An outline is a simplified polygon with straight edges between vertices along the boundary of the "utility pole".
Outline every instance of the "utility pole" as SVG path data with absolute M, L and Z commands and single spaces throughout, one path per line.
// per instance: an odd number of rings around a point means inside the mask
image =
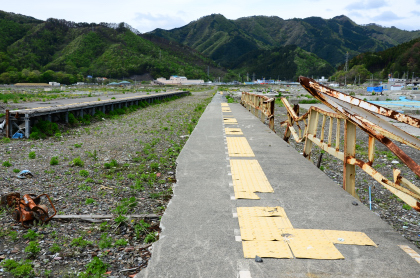
M 348 69 L 348 60 L 349 54 L 347 51 L 346 56 L 345 70 L 347 73 Z
M 255 73 L 253 73 L 253 77 L 252 82 L 255 82 Z

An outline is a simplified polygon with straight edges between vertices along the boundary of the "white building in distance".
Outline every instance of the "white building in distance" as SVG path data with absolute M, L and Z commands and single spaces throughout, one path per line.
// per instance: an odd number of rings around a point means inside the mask
M 162 77 L 157 79 L 156 81 L 165 85 L 191 85 L 204 84 L 204 80 L 188 80 L 186 77 L 182 76 L 171 76 L 169 80 L 166 80 L 168 79 Z

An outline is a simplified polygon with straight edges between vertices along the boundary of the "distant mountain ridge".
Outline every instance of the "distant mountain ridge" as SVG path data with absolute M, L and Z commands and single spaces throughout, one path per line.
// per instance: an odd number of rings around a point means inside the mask
M 139 35 L 137 30 L 124 23 L 117 24 L 103 23 L 75 23 L 60 19 L 51 18 L 45 21 L 35 19 L 31 17 L 0 11 L 0 83 L 35 82 L 41 82 L 56 81 L 67 84 L 82 80 L 88 75 L 119 78 L 137 75 L 150 74 L 155 78 L 163 76 L 167 78 L 171 75 L 186 75 L 190 78 L 208 79 L 207 70 L 211 73 L 216 72 L 222 77 L 227 72 L 218 68 L 212 60 L 191 48 L 173 42 L 164 46 L 161 42 L 160 46 L 144 36 Z
M 395 28 L 388 28 L 373 24 L 364 26 L 358 25 L 349 18 L 343 15 L 328 19 L 317 17 L 284 20 L 276 16 L 257 16 L 245 17 L 234 20 L 230 20 L 219 14 L 213 14 L 201 18 L 182 27 L 170 30 L 156 29 L 150 33 L 191 47 L 209 56 L 217 62 L 227 67 L 235 63 L 238 58 L 251 51 L 268 49 L 290 45 L 295 45 L 327 61 L 332 65 L 336 66 L 343 63 L 347 52 L 352 57 L 364 52 L 370 51 L 372 52 L 384 50 L 404 42 L 420 37 L 420 31 L 406 31 Z

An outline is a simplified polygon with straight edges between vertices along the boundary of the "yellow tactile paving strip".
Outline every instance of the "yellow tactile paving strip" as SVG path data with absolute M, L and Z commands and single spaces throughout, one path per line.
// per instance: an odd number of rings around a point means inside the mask
M 262 169 L 257 160 L 247 160 L 231 159 L 230 162 L 233 184 L 234 188 L 238 191 L 251 192 L 261 192 L 270 193 L 274 191 L 267 179 Z
M 231 109 L 228 107 L 222 107 L 222 112 L 231 112 Z
M 228 103 L 221 103 L 221 106 L 224 107 L 229 107 Z
M 330 241 L 335 244 L 340 244 L 359 245 L 363 245 L 376 246 L 376 244 L 365 234 L 361 232 L 337 231 L 339 230 L 324 230 L 324 232 Z
M 226 135 L 243 135 L 243 133 L 241 129 L 239 128 L 225 128 L 225 131 Z
M 405 245 L 400 245 L 398 246 L 402 249 L 414 259 L 419 263 L 420 263 L 420 255 L 411 248 L 409 246 Z
M 239 207 L 237 210 L 243 248 L 245 258 L 254 258 L 256 254 L 261 257 L 288 258 L 292 258 L 292 253 L 296 258 L 317 259 L 344 259 L 344 257 L 333 244 L 341 244 L 366 245 L 376 246 L 374 242 L 368 237 L 364 233 L 358 232 L 312 229 L 294 229 L 283 208 L 279 207 Z M 286 244 L 289 248 L 285 248 Z
M 229 156 L 234 157 L 253 157 L 255 156 L 246 138 L 244 137 L 227 137 L 227 144 Z
M 223 120 L 224 124 L 238 124 L 237 120 L 234 118 L 224 117 Z
M 293 258 L 292 254 L 287 243 L 283 241 L 244 241 L 243 244 L 244 258 L 253 258 L 257 255 L 261 257 L 284 258 Z

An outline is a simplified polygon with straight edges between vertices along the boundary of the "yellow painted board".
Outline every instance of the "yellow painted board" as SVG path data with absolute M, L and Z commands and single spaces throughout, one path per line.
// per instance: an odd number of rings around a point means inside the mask
M 247 160 L 231 159 L 230 161 L 232 177 L 233 185 L 236 190 L 241 191 L 262 192 L 269 193 L 274 191 L 266 177 L 264 173 L 257 160 Z M 231 155 L 229 148 L 229 140 L 228 142 L 228 147 L 229 155 Z M 228 140 L 231 137 L 227 137 Z
M 238 124 L 236 119 L 232 118 L 223 117 L 225 118 L 223 120 L 224 124 Z
M 220 92 L 220 95 L 223 95 L 223 92 Z
M 247 235 L 242 238 L 244 240 L 283 240 L 283 234 L 282 230 L 286 228 L 293 228 L 290 222 L 287 218 L 277 217 L 238 217 L 239 225 L 242 235 L 242 230 Z
M 228 103 L 221 103 L 221 106 L 224 107 L 229 107 Z
M 243 133 L 241 129 L 239 128 L 225 128 L 225 131 L 226 135 L 243 135 Z
M 230 113 L 233 112 L 229 109 L 222 109 L 222 112 L 225 113 Z
M 224 118 L 234 118 L 234 116 L 232 115 L 223 115 Z
M 229 156 L 246 157 L 253 157 L 255 156 L 246 138 L 244 137 L 228 137 L 226 138 L 227 142 Z
M 278 206 L 276 207 L 239 207 L 237 208 L 238 216 L 245 215 L 256 217 L 269 217 L 274 216 L 283 217 L 287 217 L 285 212 L 283 208 Z
M 235 190 L 235 199 L 260 199 L 260 197 L 256 194 L 252 192 L 238 191 Z
M 344 257 L 334 245 L 333 243 L 326 241 L 313 241 L 305 239 L 299 240 L 296 238 L 293 240 L 286 241 L 293 253 L 296 258 L 314 259 L 335 260 L 340 259 L 344 259 Z
M 373 246 L 377 247 L 377 246 L 365 233 L 361 232 L 342 231 L 334 230 L 324 230 L 324 232 L 328 238 L 332 243 L 339 244 L 363 245 Z
M 291 241 L 295 239 L 299 241 L 305 241 L 303 240 L 322 242 L 331 242 L 330 240 L 325 233 L 324 230 L 316 229 L 282 229 L 283 237 L 286 241 L 287 240 Z
M 288 246 L 285 242 L 281 241 L 242 241 L 244 256 L 246 258 L 254 258 L 258 255 L 259 257 L 282 258 L 294 258 Z

